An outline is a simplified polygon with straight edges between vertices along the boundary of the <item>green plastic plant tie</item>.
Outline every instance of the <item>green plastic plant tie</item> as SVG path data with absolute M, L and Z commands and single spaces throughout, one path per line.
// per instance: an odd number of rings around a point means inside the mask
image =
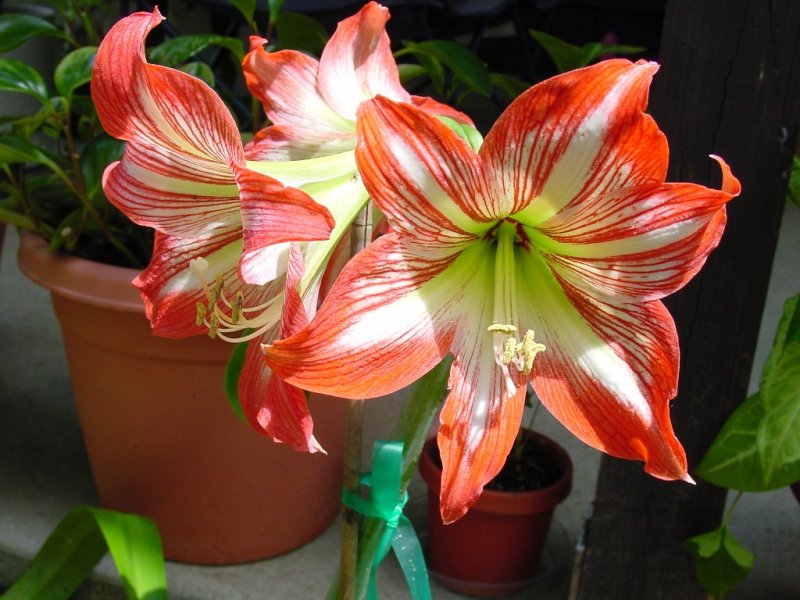
M 371 488 L 370 499 L 364 499 L 347 489 L 343 489 L 342 500 L 345 505 L 366 516 L 384 520 L 385 526 L 372 566 L 368 582 L 367 599 L 378 600 L 376 576 L 379 565 L 388 554 L 389 550 L 393 549 L 403 572 L 410 591 L 412 600 L 431 600 L 431 593 L 428 575 L 420 542 L 410 521 L 402 512 L 408 500 L 408 492 L 402 492 L 403 443 L 395 441 L 376 441 L 373 448 L 372 466 L 374 471 L 361 477 L 361 483 Z

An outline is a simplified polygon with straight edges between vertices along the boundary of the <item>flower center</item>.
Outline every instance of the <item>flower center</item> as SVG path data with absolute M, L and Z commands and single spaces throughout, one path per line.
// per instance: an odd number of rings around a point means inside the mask
M 519 322 L 516 288 L 516 279 L 515 246 L 519 244 L 524 247 L 528 238 L 521 238 L 517 224 L 503 220 L 494 231 L 497 246 L 495 259 L 494 284 L 493 322 L 486 330 L 493 335 L 493 344 L 496 362 L 506 367 L 512 364 L 521 372 L 526 375 L 531 372 L 534 360 L 537 354 L 545 350 L 545 346 L 534 339 L 534 330 L 527 329 L 520 341 L 516 336 L 518 328 L 515 324 Z
M 206 302 L 198 302 L 196 306 L 196 325 L 207 327 L 209 338 L 218 338 L 231 343 L 245 342 L 260 336 L 267 330 L 275 326 L 279 322 L 283 298 L 283 293 L 277 294 L 262 304 L 248 307 L 244 306 L 245 299 L 242 290 L 237 290 L 232 300 L 226 295 L 222 276 L 218 274 L 211 285 L 207 280 L 206 275 L 209 265 L 203 257 L 190 260 L 190 268 L 198 277 L 205 292 Z

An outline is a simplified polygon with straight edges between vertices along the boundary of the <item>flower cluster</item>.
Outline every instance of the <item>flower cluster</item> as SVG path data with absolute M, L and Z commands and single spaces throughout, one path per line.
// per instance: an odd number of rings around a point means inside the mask
M 520 425 L 526 389 L 530 384 L 546 407 L 582 441 L 618 457 L 643 460 L 646 471 L 659 478 L 689 480 L 685 455 L 671 428 L 668 403 L 676 394 L 679 352 L 674 324 L 660 299 L 682 287 L 699 270 L 723 233 L 726 203 L 739 193 L 739 184 L 721 158 L 722 190 L 686 183 L 665 183 L 668 152 L 665 137 L 644 110 L 655 63 L 610 60 L 536 84 L 512 103 L 482 141 L 466 115 L 431 99 L 411 96 L 402 88 L 385 29 L 389 11 L 372 1 L 338 27 L 318 61 L 296 51 L 266 52 L 263 39 L 254 36 L 243 66 L 248 89 L 262 103 L 270 123 L 245 146 L 223 102 L 204 83 L 179 71 L 147 63 L 144 52 L 145 37 L 162 19 L 157 10 L 124 18 L 108 33 L 98 53 L 91 89 L 101 122 L 112 136 L 128 141 L 124 156 L 107 169 L 103 184 L 109 198 L 135 222 L 156 228 L 154 260 L 135 281 L 156 334 L 178 337 L 207 332 L 230 341 L 250 341 L 239 386 L 245 415 L 257 430 L 300 451 L 319 451 L 303 389 L 359 400 L 384 395 L 412 383 L 451 353 L 454 357 L 438 435 L 443 467 L 441 514 L 448 523 L 461 517 L 504 463 Z M 335 273 L 351 222 L 370 198 L 384 215 L 388 229 Z

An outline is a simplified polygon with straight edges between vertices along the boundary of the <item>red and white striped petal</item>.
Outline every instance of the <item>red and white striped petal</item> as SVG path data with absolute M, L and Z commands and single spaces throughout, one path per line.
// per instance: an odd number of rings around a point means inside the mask
M 498 361 L 495 334 L 490 334 L 487 328 L 493 321 L 494 252 L 487 252 L 479 267 L 473 270 L 473 280 L 460 304 L 458 327 L 452 346 L 453 361 L 448 386 L 450 391 L 441 413 L 438 441 L 443 468 L 440 502 L 441 517 L 446 524 L 459 519 L 478 498 L 484 486 L 501 470 L 512 447 L 520 425 L 524 403 L 527 380 L 516 368 L 503 365 Z
M 273 126 L 259 132 L 249 146 L 248 156 L 253 159 L 273 159 L 288 160 L 318 156 L 325 152 L 352 149 L 354 142 L 354 119 L 344 118 L 335 112 L 320 94 L 317 87 L 319 64 L 316 59 L 297 51 L 287 50 L 271 53 L 262 48 L 266 40 L 253 36 L 251 40 L 251 49 L 242 63 L 245 80 L 252 95 L 262 102 L 266 113 Z
M 452 313 L 475 273 L 468 258 L 448 250 L 433 252 L 427 248 L 422 250 L 396 234 L 387 234 L 371 244 L 348 263 L 310 325 L 299 333 L 264 349 L 267 362 L 277 374 L 288 382 L 306 389 L 346 398 L 363 399 L 385 395 L 406 386 L 428 371 L 449 352 L 455 322 Z
M 355 15 L 340 22 L 322 53 L 319 64 L 318 87 L 320 93 L 330 107 L 342 117 L 352 122 L 356 121 L 356 112 L 360 103 L 379 94 L 398 101 L 409 102 L 410 96 L 400 83 L 398 70 L 391 50 L 389 38 L 385 31 L 385 25 L 389 18 L 389 10 L 375 2 L 369 2 Z
M 276 338 L 285 337 L 297 332 L 308 324 L 308 320 L 304 303 L 297 290 L 297 285 L 304 272 L 302 256 L 297 246 L 293 244 L 289 254 L 283 309 L 280 324 L 249 344 L 239 384 L 239 395 L 243 411 L 253 428 L 279 443 L 285 443 L 295 450 L 309 452 L 324 451 L 313 435 L 313 421 L 308 409 L 305 392 L 285 382 L 273 374 L 262 357 L 261 344 L 271 342 Z
M 149 170 L 161 165 L 161 174 L 183 180 L 215 183 L 233 183 L 230 166 L 244 163 L 244 154 L 236 124 L 222 101 L 205 83 L 180 71 L 146 63 L 143 45 L 148 33 L 163 20 L 157 8 L 151 13 L 136 13 L 116 23 L 104 39 L 98 51 L 91 84 L 92 96 L 102 125 L 110 135 L 142 146 L 142 152 L 156 151 Z M 162 155 L 159 149 L 168 151 Z
M 206 303 L 206 290 L 202 282 L 213 286 L 217 275 L 222 277 L 226 294 L 233 298 L 240 289 L 245 294 L 245 305 L 259 305 L 281 291 L 282 287 L 273 285 L 268 287 L 243 285 L 237 276 L 237 268 L 240 258 L 242 246 L 241 236 L 236 232 L 226 232 L 202 238 L 190 239 L 169 236 L 156 232 L 153 257 L 149 265 L 132 283 L 140 290 L 145 306 L 146 314 L 156 335 L 174 338 L 206 333 L 207 327 L 195 325 L 196 307 L 198 302 Z M 191 268 L 190 260 L 203 258 L 208 264 L 207 270 L 201 274 Z
M 462 140 L 443 123 L 408 104 L 396 103 L 381 96 L 361 105 L 357 126 L 356 160 L 366 188 L 387 217 L 392 228 L 414 237 L 418 242 L 439 245 L 462 242 L 489 229 L 497 208 L 493 203 L 495 199 L 479 158 Z
M 723 190 L 715 190 L 692 184 L 670 184 L 622 189 L 597 197 L 595 201 L 561 211 L 540 227 L 540 233 L 550 239 L 540 242 L 551 268 L 567 282 L 594 295 L 610 295 L 618 302 L 655 300 L 677 291 L 697 273 L 721 237 L 726 219 L 725 204 L 739 193 L 740 185 L 723 161 Z
M 298 242 L 328 239 L 335 223 L 328 209 L 314 201 L 304 192 L 284 185 L 275 179 L 249 169 L 236 167 L 236 179 L 240 192 L 240 207 L 243 226 L 244 245 L 240 270 L 240 276 L 245 283 L 263 284 L 285 273 L 285 244 L 293 241 Z
M 518 280 L 520 295 L 534 300 L 520 305 L 524 326 L 536 331 L 536 339 L 546 346 L 546 350 L 537 356 L 531 375 L 532 384 L 541 401 L 561 423 L 587 444 L 618 457 L 646 461 L 645 470 L 658 478 L 691 480 L 688 475 L 685 454 L 672 429 L 669 417 L 669 401 L 676 395 L 679 351 L 674 322 L 660 301 L 636 304 L 614 304 L 599 300 L 553 277 L 540 257 L 530 252 L 522 261 L 525 275 Z
M 501 174 L 502 188 L 513 203 L 512 212 L 518 220 L 531 224 L 543 222 L 567 206 L 581 203 L 594 196 L 622 187 L 664 182 L 668 153 L 666 140 L 650 116 L 644 114 L 650 81 L 659 66 L 641 61 L 634 64 L 626 60 L 616 59 L 560 75 L 536 85 L 518 97 L 499 118 L 485 139 L 479 154 Z
M 241 231 L 241 219 L 238 197 L 239 191 L 231 172 L 213 182 L 208 176 L 198 179 L 187 171 L 171 170 L 171 165 L 179 164 L 182 156 L 162 147 L 147 147 L 136 144 L 127 144 L 122 161 L 110 164 L 104 173 L 103 188 L 110 201 L 137 224 L 154 228 L 168 235 L 183 237 L 200 237 L 226 231 Z

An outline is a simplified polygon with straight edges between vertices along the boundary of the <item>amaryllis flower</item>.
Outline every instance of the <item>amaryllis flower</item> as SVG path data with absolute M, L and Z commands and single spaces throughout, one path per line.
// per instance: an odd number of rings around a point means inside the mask
M 690 480 L 684 451 L 672 431 L 668 403 L 676 395 L 679 351 L 674 322 L 659 299 L 683 286 L 699 269 L 720 238 L 726 218 L 725 205 L 741 188 L 722 159 L 722 190 L 686 183 L 664 183 L 668 154 L 666 139 L 644 110 L 650 81 L 658 66 L 652 63 L 613 60 L 547 80 L 522 94 L 497 121 L 477 153 L 438 120 L 409 105 L 378 98 L 362 105 L 359 111 L 357 161 L 367 188 L 394 230 L 375 241 L 349 263 L 312 322 L 298 334 L 264 348 L 267 362 L 284 379 L 303 388 L 357 399 L 383 395 L 413 382 L 449 353 L 454 355 L 438 438 L 443 464 L 441 510 L 445 523 L 460 518 L 502 466 L 518 432 L 528 383 L 546 407 L 581 440 L 614 456 L 645 461 L 645 471 L 661 479 Z
M 140 290 L 155 333 L 176 338 L 209 331 L 223 336 L 232 329 L 253 329 L 253 336 L 264 342 L 279 334 L 286 277 L 293 243 L 327 239 L 335 223 L 328 209 L 313 201 L 309 195 L 248 167 L 238 128 L 221 99 L 203 82 L 180 71 L 146 63 L 143 45 L 148 32 L 163 20 L 157 8 L 151 13 L 136 13 L 118 22 L 102 41 L 96 60 L 92 82 L 92 94 L 101 123 L 110 135 L 128 141 L 122 160 L 109 166 L 104 177 L 104 189 L 110 200 L 135 222 L 157 229 L 152 263 L 133 282 Z M 284 403 L 290 395 L 295 403 L 277 410 L 284 418 L 269 424 L 257 413 L 251 417 L 267 434 L 305 450 L 317 450 L 302 390 L 280 390 Z M 301 257 L 295 257 L 294 286 L 303 274 Z M 291 332 L 287 316 L 282 325 Z M 261 371 L 262 361 L 251 361 Z

